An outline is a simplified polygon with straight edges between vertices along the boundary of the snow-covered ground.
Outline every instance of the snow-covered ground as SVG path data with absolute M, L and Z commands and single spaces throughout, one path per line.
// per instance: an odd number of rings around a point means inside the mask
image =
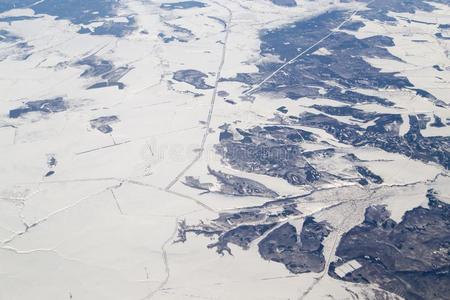
M 123 36 L 79 33 L 81 25 L 51 14 L 35 14 L 33 7 L 5 10 L 0 16 L 0 299 L 16 300 L 29 299 L 324 299 L 350 299 L 354 293 L 370 299 L 381 290 L 337 280 L 327 276 L 327 269 L 320 273 L 291 274 L 282 264 L 262 259 L 254 240 L 247 251 L 231 244 L 232 255 L 221 256 L 208 247 L 216 238 L 188 234 L 187 242 L 177 242 L 179 225 L 183 219 L 189 224 L 209 223 L 222 212 L 261 205 L 274 199 L 255 196 L 232 196 L 221 193 L 217 179 L 208 172 L 208 167 L 225 173 L 259 182 L 277 193 L 280 199 L 295 196 L 301 216 L 286 218 L 295 224 L 309 215 L 328 222 L 334 230 L 323 242 L 326 267 L 332 261 L 340 236 L 363 220 L 365 208 L 373 204 L 385 204 L 395 221 L 400 222 L 405 211 L 421 205 L 427 207 L 425 192 L 431 187 L 440 193 L 442 201 L 449 203 L 449 170 L 437 163 L 418 160 L 370 146 L 356 147 L 343 143 L 322 129 L 284 123 L 288 117 L 276 110 L 283 105 L 292 116 L 315 111 L 313 104 L 341 106 L 339 101 L 306 97 L 295 101 L 278 94 L 257 93 L 244 97 L 251 86 L 237 81 L 223 81 L 239 74 L 258 72 L 257 64 L 281 61 L 279 57 L 260 55 L 260 33 L 337 9 L 353 12 L 365 9 L 364 3 L 347 1 L 299 1 L 296 7 L 275 6 L 269 1 L 204 1 L 207 6 L 182 9 L 163 9 L 158 1 L 123 0 L 116 16 L 109 16 L 113 22 L 127 22 L 127 15 L 135 18 L 134 30 Z M 431 12 L 389 13 L 399 19 L 397 24 L 364 19 L 365 26 L 352 34 L 359 38 L 381 35 L 392 38 L 396 46 L 387 48 L 399 61 L 373 57 L 364 59 L 383 72 L 395 72 L 408 78 L 415 88 L 428 91 L 439 100 L 434 101 L 408 90 L 388 89 L 356 91 L 389 99 L 395 105 L 387 107 L 372 103 L 353 106 L 368 112 L 401 114 L 404 121 L 399 131 L 403 137 L 409 130 L 408 116 L 422 114 L 432 119 L 439 116 L 445 127 L 426 126 L 421 132 L 424 137 L 449 137 L 450 71 L 450 40 L 435 36 L 437 24 L 450 24 L 450 6 L 436 4 L 437 10 Z M 383 179 L 383 184 L 361 187 L 353 178 L 357 176 L 349 160 L 334 158 L 320 160 L 316 168 L 343 177 L 311 186 L 292 185 L 281 178 L 241 170 L 231 167 L 216 150 L 223 124 L 246 130 L 258 126 L 283 124 L 313 132 L 318 141 L 302 145 L 307 151 L 334 147 L 339 155 L 355 154 L 362 164 Z M 30 101 L 53 99 L 61 96 L 66 106 L 63 111 L 41 110 L 12 117 L 10 112 L 27 106 Z M 85 76 L 92 67 L 79 62 L 92 57 L 108 62 L 114 70 L 126 70 L 123 75 L 113 79 L 102 78 L 102 74 Z M 173 74 L 181 70 L 197 70 L 205 75 L 204 82 L 209 88 L 200 88 L 191 83 L 174 80 Z M 105 133 L 92 126 L 92 119 L 117 115 L 118 121 L 108 125 L 111 130 Z M 185 185 L 187 175 L 215 186 L 209 194 Z M 96 89 L 92 85 L 106 81 L 123 83 L 124 89 L 114 85 Z M 346 116 L 336 116 L 339 121 L 368 127 L 372 123 L 361 124 Z M 331 52 L 321 47 L 316 54 L 327 57 Z M 103 21 L 87 26 L 93 30 L 102 26 Z M 10 21 L 7 17 L 32 17 Z M 399 296 L 385 292 L 392 300 Z M 6 32 L 16 37 L 9 41 Z M 352 20 L 362 20 L 356 14 Z

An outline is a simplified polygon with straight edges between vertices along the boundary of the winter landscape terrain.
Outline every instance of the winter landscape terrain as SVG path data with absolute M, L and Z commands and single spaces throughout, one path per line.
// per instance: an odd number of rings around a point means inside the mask
M 187 1 L 109 0 L 0 0 L 0 300 L 106 299 L 113 300 L 184 299 L 450 299 L 450 0 L 207 0 Z

